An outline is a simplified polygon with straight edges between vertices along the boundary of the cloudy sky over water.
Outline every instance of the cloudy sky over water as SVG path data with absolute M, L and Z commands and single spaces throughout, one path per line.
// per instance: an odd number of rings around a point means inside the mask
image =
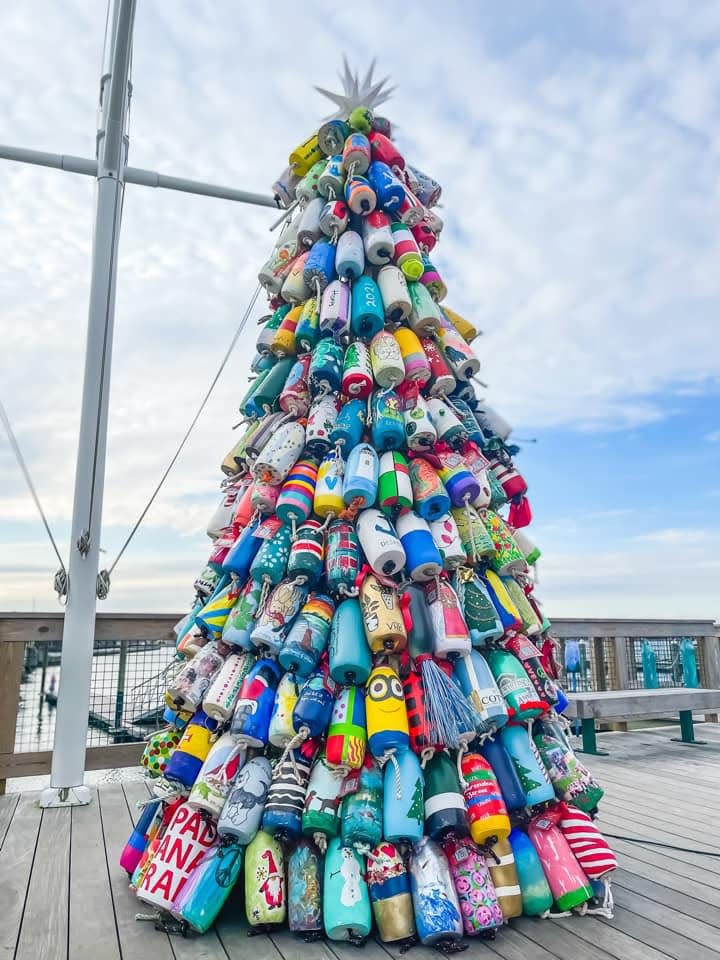
M 451 290 L 447 303 L 485 330 L 477 345 L 491 402 L 512 421 L 524 447 L 517 463 L 528 479 L 535 518 L 531 532 L 543 550 L 539 589 L 551 616 L 718 616 L 720 567 L 720 349 L 717 318 L 720 280 L 720 6 L 711 2 L 525 0 L 503 4 L 437 3 L 265 4 L 139 0 L 135 36 L 130 163 L 264 193 L 290 153 L 328 111 L 312 84 L 334 87 L 343 50 L 360 66 L 374 57 L 399 88 L 387 108 L 404 154 L 443 183 L 444 234 L 435 259 Z M 120 254 L 103 547 L 112 559 L 166 465 L 210 381 L 253 291 L 257 269 L 268 253 L 273 211 L 128 186 Z M 87 178 L 0 161 L 0 389 L 54 529 L 67 552 L 88 298 L 93 185 Z M 105 4 L 32 0 L 0 10 L 3 43 L 2 142 L 39 149 L 92 156 Z M 140 532 L 116 571 L 105 609 L 182 611 L 210 546 L 203 530 L 219 496 L 219 462 L 230 447 L 255 335 L 253 323 L 235 352 L 200 424 Z M 53 558 L 11 453 L 0 437 L 0 609 L 54 609 Z

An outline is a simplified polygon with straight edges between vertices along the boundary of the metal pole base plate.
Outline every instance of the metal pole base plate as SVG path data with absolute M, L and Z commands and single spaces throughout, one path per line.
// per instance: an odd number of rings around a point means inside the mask
M 75 806 L 88 805 L 92 799 L 90 788 L 84 785 L 67 788 L 48 787 L 40 793 L 39 806 L 43 808 L 68 807 Z
M 688 740 L 681 738 L 671 738 L 671 742 L 676 742 L 681 743 L 685 745 L 692 746 L 696 746 L 707 745 L 707 741 L 697 740 Z

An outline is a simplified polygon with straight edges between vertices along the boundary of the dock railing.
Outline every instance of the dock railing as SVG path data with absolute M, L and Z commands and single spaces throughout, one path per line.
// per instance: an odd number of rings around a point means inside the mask
M 96 618 L 92 689 L 87 741 L 86 768 L 90 770 L 112 769 L 137 765 L 143 748 L 143 738 L 159 726 L 166 671 L 173 668 L 175 647 L 174 626 L 180 614 L 98 614 Z M 647 640 L 655 654 L 659 686 L 676 687 L 685 685 L 679 647 L 684 639 L 693 645 L 700 687 L 720 688 L 720 630 L 712 620 L 655 620 L 555 619 L 551 633 L 559 640 L 558 656 L 563 684 L 567 690 L 607 690 L 644 688 L 642 642 Z M 49 774 L 54 728 L 54 704 L 59 682 L 59 657 L 62 641 L 62 613 L 0 613 L 0 793 L 4 792 L 6 779 Z M 576 639 L 577 671 L 565 673 L 565 644 Z
M 86 770 L 100 770 L 137 765 L 143 748 L 142 738 L 160 725 L 159 714 L 165 670 L 173 665 L 175 654 L 175 636 L 172 629 L 181 616 L 158 614 L 100 614 L 96 617 L 91 696 L 87 739 Z M 0 793 L 4 792 L 6 779 L 50 773 L 54 730 L 55 704 L 60 678 L 59 662 L 62 645 L 62 613 L 0 613 Z

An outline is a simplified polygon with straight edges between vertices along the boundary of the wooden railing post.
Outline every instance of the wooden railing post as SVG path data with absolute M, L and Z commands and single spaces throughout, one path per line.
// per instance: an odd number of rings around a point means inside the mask
M 615 636 L 613 640 L 612 649 L 612 663 L 613 669 L 610 689 L 617 690 L 631 689 L 631 675 L 628 654 L 628 638 Z M 628 726 L 626 721 L 615 721 L 609 724 L 611 730 L 615 732 L 627 732 Z
M 701 677 L 701 683 L 709 688 L 716 689 L 720 688 L 720 635 L 714 634 L 699 638 L 698 645 L 702 647 L 702 660 L 704 676 Z M 717 714 L 705 714 L 705 721 L 717 723 L 720 718 Z
M 111 732 L 115 738 L 121 729 L 124 709 L 124 697 L 126 678 L 126 672 L 128 645 L 126 639 L 121 639 L 120 644 L 118 672 L 114 713 L 114 728 Z
M 593 654 L 592 658 L 595 686 L 598 691 L 605 691 L 607 687 L 606 676 L 606 666 L 603 637 L 591 637 L 590 641 Z
M 9 642 L 2 638 L 0 621 L 0 754 L 14 754 L 18 707 L 24 660 L 25 645 L 20 642 Z M 5 778 L 0 778 L 0 795 L 5 794 L 6 784 Z
M 628 654 L 628 637 L 614 637 L 615 663 L 617 685 L 615 689 L 631 689 L 633 673 L 632 675 Z

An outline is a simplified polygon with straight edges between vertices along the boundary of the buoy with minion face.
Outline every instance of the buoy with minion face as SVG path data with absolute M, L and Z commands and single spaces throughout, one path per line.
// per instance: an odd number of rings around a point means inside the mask
M 398 675 L 392 667 L 382 665 L 374 668 L 366 684 L 366 710 L 369 750 L 375 758 L 379 759 L 393 751 L 407 748 L 409 744 L 408 720 L 402 684 Z

